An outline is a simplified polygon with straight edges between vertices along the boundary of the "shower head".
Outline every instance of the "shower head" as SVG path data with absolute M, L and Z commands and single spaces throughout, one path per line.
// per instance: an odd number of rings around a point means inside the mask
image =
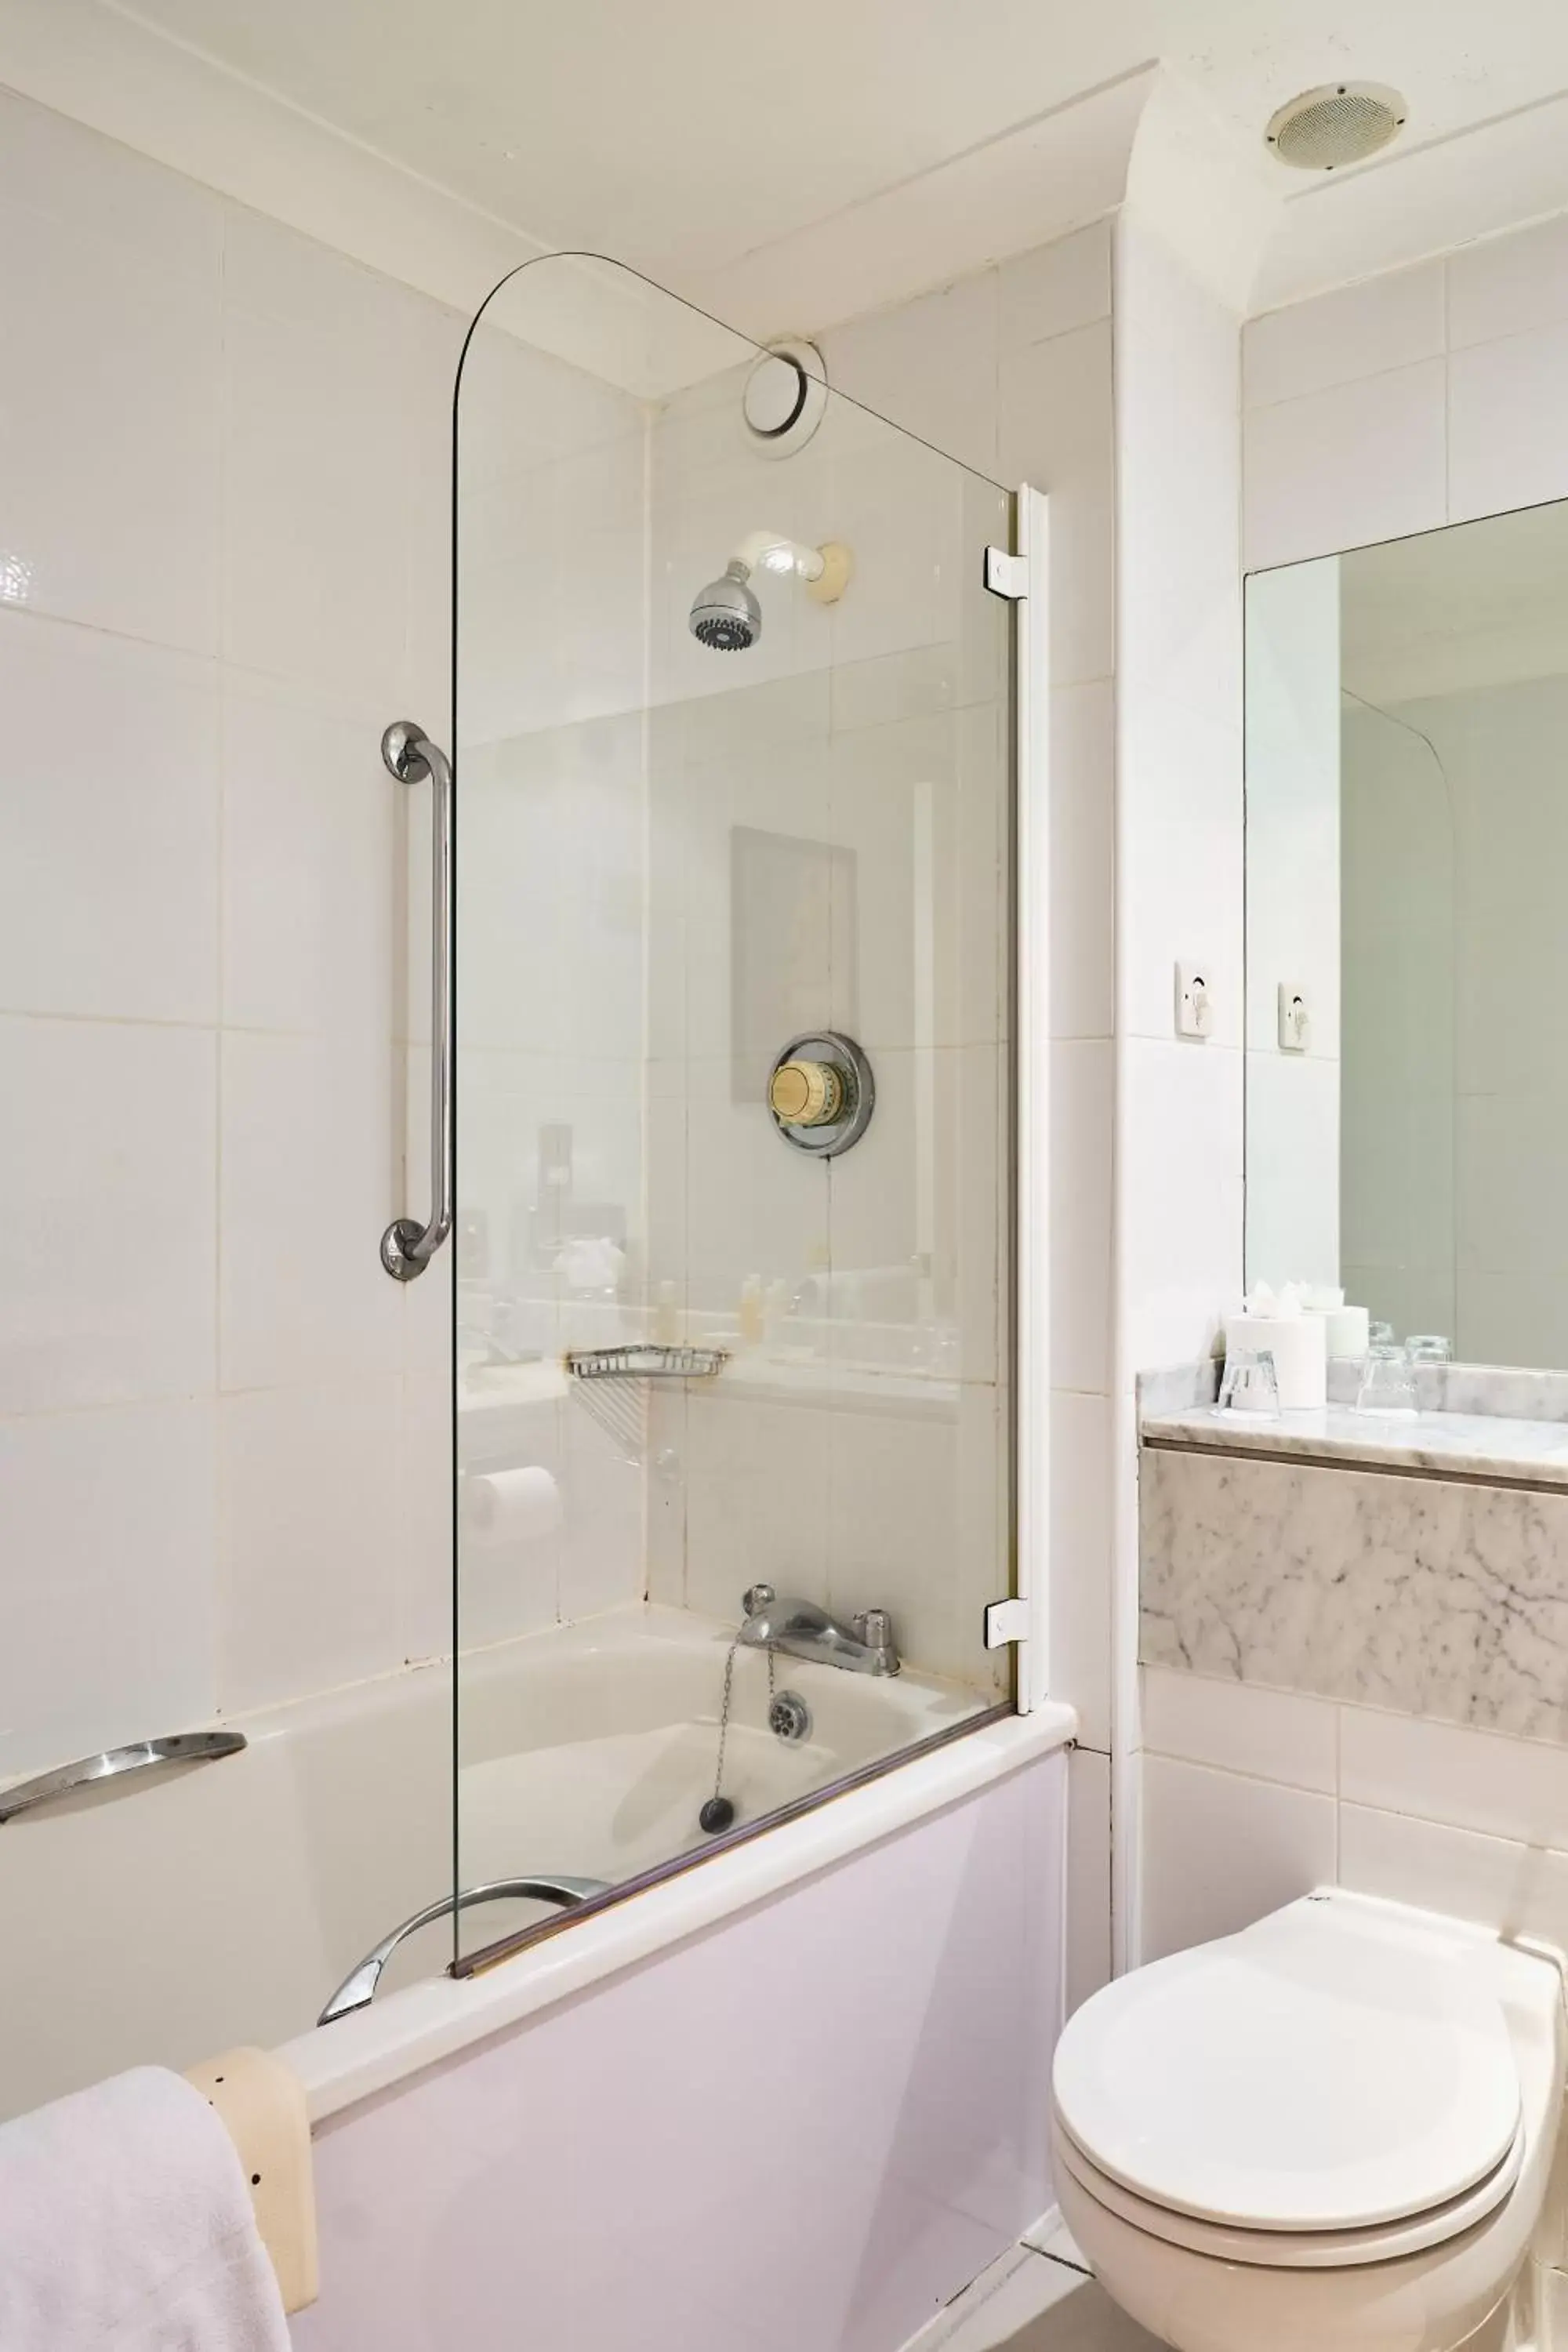
M 834 541 L 811 549 L 772 531 L 761 530 L 749 534 L 728 563 L 724 575 L 700 591 L 689 610 L 689 625 L 692 635 L 704 646 L 721 652 L 746 650 L 756 642 L 762 628 L 762 607 L 747 583 L 755 569 L 800 578 L 813 600 L 827 605 L 838 600 L 853 570 L 850 550 Z
M 701 589 L 692 602 L 688 621 L 691 633 L 703 646 L 723 652 L 746 650 L 755 643 L 762 627 L 762 611 L 758 599 L 747 584 L 750 568 L 739 556 L 731 561 L 723 576 Z

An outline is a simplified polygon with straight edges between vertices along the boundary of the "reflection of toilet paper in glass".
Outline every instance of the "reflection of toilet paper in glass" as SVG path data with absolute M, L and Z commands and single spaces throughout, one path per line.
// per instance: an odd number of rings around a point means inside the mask
M 1328 1353 L 1331 1358 L 1365 1360 L 1370 1345 L 1370 1319 L 1368 1308 L 1344 1304 L 1325 1315 Z
M 1315 1285 L 1305 1291 L 1303 1304 L 1306 1313 L 1321 1315 L 1325 1321 L 1327 1354 L 1331 1359 L 1352 1358 L 1363 1360 L 1370 1346 L 1370 1319 L 1367 1308 L 1346 1304 L 1343 1288 Z
M 464 1483 L 464 1523 L 467 1532 L 480 1545 L 498 1545 L 541 1538 L 557 1531 L 563 1517 L 561 1495 L 553 1475 L 541 1465 L 531 1465 L 480 1475 L 469 1473 Z

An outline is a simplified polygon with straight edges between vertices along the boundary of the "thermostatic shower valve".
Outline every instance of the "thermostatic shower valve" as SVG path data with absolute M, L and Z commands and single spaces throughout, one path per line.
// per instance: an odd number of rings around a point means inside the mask
M 798 1035 L 785 1045 L 774 1062 L 767 1090 L 769 1110 L 780 1133 L 798 1149 L 825 1157 L 836 1156 L 858 1141 L 869 1122 L 875 1101 L 875 1086 L 869 1063 L 857 1043 L 837 1032 Z
M 841 1071 L 832 1064 L 796 1058 L 783 1063 L 775 1069 L 770 1089 L 770 1104 L 779 1118 L 788 1124 L 815 1127 L 834 1123 L 841 1117 L 846 1091 Z

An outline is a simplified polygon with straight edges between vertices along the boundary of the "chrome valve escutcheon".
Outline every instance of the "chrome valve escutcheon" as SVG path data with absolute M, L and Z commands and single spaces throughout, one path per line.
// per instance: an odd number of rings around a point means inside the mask
M 875 1086 L 869 1063 L 857 1043 L 838 1032 L 801 1034 L 789 1042 L 779 1055 L 770 1075 L 766 1099 L 778 1132 L 801 1150 L 825 1157 L 835 1156 L 858 1141 L 868 1124 L 875 1103 Z

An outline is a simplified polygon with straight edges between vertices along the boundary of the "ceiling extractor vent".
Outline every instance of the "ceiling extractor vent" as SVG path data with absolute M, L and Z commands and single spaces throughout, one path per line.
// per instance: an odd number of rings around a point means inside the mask
M 1278 110 L 1268 125 L 1267 140 L 1282 163 L 1303 170 L 1330 171 L 1362 161 L 1386 146 L 1397 134 L 1406 120 L 1405 100 L 1395 89 L 1368 82 L 1348 82 L 1321 87 L 1303 92 Z
M 795 340 L 774 342 L 761 350 L 748 374 L 743 394 L 743 412 L 746 429 L 756 453 L 773 458 L 792 455 L 812 438 L 826 413 L 829 397 L 826 367 L 820 352 L 810 342 Z

